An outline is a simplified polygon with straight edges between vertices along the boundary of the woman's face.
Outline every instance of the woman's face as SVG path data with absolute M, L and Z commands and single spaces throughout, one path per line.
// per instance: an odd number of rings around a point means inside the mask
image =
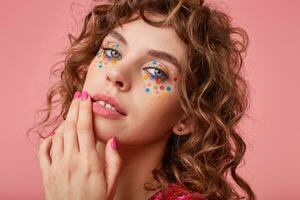
M 178 81 L 181 77 L 180 70 L 184 63 L 186 47 L 177 35 L 173 28 L 159 28 L 149 25 L 139 18 L 139 19 L 126 24 L 122 28 L 118 27 L 106 36 L 99 51 L 89 66 L 84 86 L 84 90 L 88 91 L 91 97 L 100 93 L 114 98 L 119 104 L 126 114 L 119 118 L 115 119 L 108 118 L 97 114 L 93 111 L 94 127 L 95 136 L 101 141 L 106 141 L 113 136 L 117 136 L 120 143 L 125 144 L 147 144 L 168 138 L 172 131 L 173 126 L 178 122 L 181 112 L 177 90 Z

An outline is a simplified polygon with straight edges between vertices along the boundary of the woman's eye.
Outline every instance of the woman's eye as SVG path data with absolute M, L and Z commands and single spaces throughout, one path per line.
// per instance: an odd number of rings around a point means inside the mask
M 121 54 L 116 50 L 111 48 L 103 48 L 104 51 L 107 57 L 111 59 L 119 59 L 121 58 Z
M 152 67 L 148 67 L 144 69 L 149 73 L 150 73 L 151 77 L 152 78 L 156 79 L 157 78 L 162 79 L 160 80 L 164 80 L 168 79 L 168 77 L 167 73 L 164 72 L 164 71 L 157 68 Z

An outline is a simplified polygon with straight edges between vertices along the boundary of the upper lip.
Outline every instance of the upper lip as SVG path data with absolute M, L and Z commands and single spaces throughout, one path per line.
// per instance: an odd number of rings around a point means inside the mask
M 104 94 L 97 94 L 95 95 L 91 98 L 93 102 L 102 100 L 103 101 L 107 102 L 108 103 L 114 107 L 118 112 L 124 115 L 128 115 L 127 114 L 120 105 L 114 98 Z

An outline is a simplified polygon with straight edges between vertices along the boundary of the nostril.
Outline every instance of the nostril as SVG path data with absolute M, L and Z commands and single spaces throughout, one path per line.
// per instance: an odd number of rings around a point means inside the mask
M 121 87 L 125 86 L 124 85 L 121 81 L 116 81 L 116 84 L 120 86 Z

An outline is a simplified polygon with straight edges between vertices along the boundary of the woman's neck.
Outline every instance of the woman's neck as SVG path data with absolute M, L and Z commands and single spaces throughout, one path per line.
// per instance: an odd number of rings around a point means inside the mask
M 151 197 L 156 191 L 146 191 L 144 188 L 144 183 L 154 180 L 152 173 L 152 169 L 160 167 L 165 150 L 167 139 L 155 143 L 149 144 L 145 146 L 135 146 L 125 147 L 120 146 L 119 150 L 122 160 L 122 168 L 119 175 L 117 186 L 114 198 L 114 200 L 125 200 L 123 199 L 138 200 L 147 199 Z

